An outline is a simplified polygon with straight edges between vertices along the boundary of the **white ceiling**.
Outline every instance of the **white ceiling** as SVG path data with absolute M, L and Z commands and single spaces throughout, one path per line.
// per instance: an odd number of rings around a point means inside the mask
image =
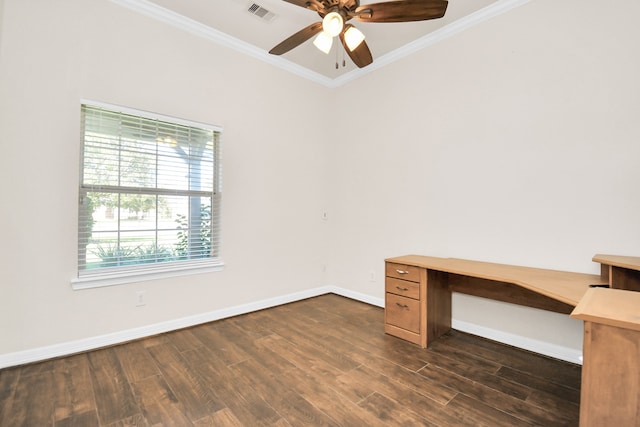
M 530 0 L 450 0 L 444 17 L 434 20 L 405 23 L 369 23 L 351 22 L 365 34 L 367 43 L 373 55 L 373 64 L 359 70 L 344 52 L 341 44 L 335 42 L 329 55 L 322 53 L 312 43 L 312 39 L 281 56 L 268 55 L 268 51 L 283 40 L 312 23 L 320 20 L 318 14 L 312 11 L 281 0 L 111 0 L 117 3 L 171 24 L 253 55 L 329 86 L 337 86 L 399 58 L 405 56 L 478 23 L 525 3 Z M 254 3 L 276 15 L 268 22 L 247 11 Z M 376 3 L 381 0 L 365 1 L 360 4 Z

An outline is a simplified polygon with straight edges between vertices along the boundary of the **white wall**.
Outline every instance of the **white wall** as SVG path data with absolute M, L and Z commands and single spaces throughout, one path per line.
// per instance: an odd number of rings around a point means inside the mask
M 256 60 L 138 14 L 106 0 L 68 0 L 63 2 L 6 0 L 5 5 L 0 68 L 0 127 L 2 135 L 0 162 L 2 244 L 0 248 L 1 269 L 0 278 L 0 355 L 122 331 L 280 296 L 323 285 L 325 281 L 321 266 L 326 263 L 326 224 L 320 219 L 327 200 L 325 180 L 327 152 L 324 139 L 310 130 L 317 126 L 314 118 L 299 111 L 313 99 L 315 105 L 324 103 L 326 89 Z M 227 268 L 222 272 L 72 292 L 69 280 L 76 275 L 80 102 L 85 98 L 223 126 L 223 256 Z M 146 290 L 147 306 L 135 308 L 135 290 Z
M 330 280 L 336 286 L 348 286 L 359 292 L 383 297 L 383 258 L 412 253 L 463 258 L 599 274 L 599 266 L 590 260 L 595 253 L 640 255 L 640 119 L 640 58 L 638 54 L 640 2 L 625 0 L 608 9 L 595 1 L 564 1 L 536 0 L 347 85 L 342 94 L 349 99 L 352 120 L 340 130 L 345 139 L 335 141 L 331 165 L 333 190 Z M 580 351 L 582 324 L 565 316 L 458 295 L 454 301 L 454 319 Z M 376 272 L 377 282 L 368 281 L 371 270 Z
M 0 355 L 111 333 L 289 294 L 328 284 L 383 299 L 383 258 L 410 253 L 459 257 L 594 273 L 599 270 L 589 259 L 596 252 L 635 255 L 640 254 L 639 178 L 640 59 L 636 56 L 640 31 L 633 19 L 640 11 L 636 0 L 624 0 L 606 11 L 595 0 L 554 2 L 537 0 L 334 91 L 137 14 L 105 0 L 69 0 L 64 2 L 4 0 L 0 41 L 0 127 L 3 136 L 0 160 L 1 223 L 5 227 L 0 252 Z M 79 139 L 79 101 L 82 97 L 223 126 L 223 249 L 227 267 L 223 272 L 73 292 L 68 281 L 75 275 Z M 455 298 L 454 317 L 459 321 L 579 350 L 582 324 L 563 316 L 462 296 Z M 301 113 L 312 99 L 315 106 L 329 108 L 329 97 L 339 97 L 345 122 L 335 122 L 330 132 L 321 133 L 314 116 Z M 148 305 L 135 308 L 135 290 L 147 290 Z M 319 215 L 329 205 L 329 221 L 322 222 Z M 328 262 L 327 278 L 321 271 Z
M 4 1 L 5 0 L 0 0 L 0 57 L 2 54 L 1 50 L 2 46 L 2 36 L 4 24 L 3 21 Z

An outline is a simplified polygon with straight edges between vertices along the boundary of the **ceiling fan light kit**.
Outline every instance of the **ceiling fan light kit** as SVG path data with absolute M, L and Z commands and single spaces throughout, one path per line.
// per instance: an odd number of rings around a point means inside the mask
M 313 43 L 317 48 L 326 54 L 330 52 L 333 42 L 333 37 L 329 36 L 323 31 L 318 34 L 314 40 Z
M 344 21 L 341 15 L 337 12 L 330 12 L 323 18 L 322 25 L 323 31 L 318 34 L 314 40 L 313 43 L 317 48 L 326 54 L 329 53 L 333 44 L 333 38 L 339 35 L 344 31 L 344 37 L 347 48 L 352 51 L 358 47 L 363 42 L 365 38 L 364 34 L 352 25 L 345 29 L 344 25 Z
M 345 42 L 349 50 L 352 51 L 358 47 L 364 40 L 365 38 L 364 34 L 355 27 L 351 26 L 346 30 L 344 34 Z
M 281 55 L 300 45 L 315 35 L 313 43 L 318 49 L 328 54 L 331 49 L 334 37 L 338 36 L 348 55 L 357 66 L 362 68 L 372 63 L 373 59 L 363 33 L 347 22 L 352 19 L 362 22 L 406 22 L 427 20 L 440 18 L 444 16 L 448 4 L 447 0 L 404 0 L 390 1 L 360 6 L 359 0 L 283 0 L 289 3 L 312 10 L 318 13 L 323 21 L 314 23 L 304 28 L 283 41 L 269 51 L 270 54 Z
M 343 17 L 337 12 L 334 11 L 327 14 L 323 19 L 322 23 L 323 31 L 329 36 L 334 37 L 339 35 L 343 29 L 344 23 Z

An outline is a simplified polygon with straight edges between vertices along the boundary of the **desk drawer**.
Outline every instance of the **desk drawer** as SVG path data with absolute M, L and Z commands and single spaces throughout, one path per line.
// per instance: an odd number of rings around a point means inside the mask
M 420 284 L 403 280 L 396 279 L 388 276 L 385 280 L 385 284 L 386 292 L 411 298 L 416 300 L 420 299 Z
M 390 293 L 386 293 L 385 304 L 385 313 L 386 323 L 387 323 L 418 334 L 420 333 L 420 301 L 396 295 Z
M 387 277 L 391 277 L 415 282 L 420 282 L 420 268 L 401 264 L 387 262 L 385 268 L 385 273 Z

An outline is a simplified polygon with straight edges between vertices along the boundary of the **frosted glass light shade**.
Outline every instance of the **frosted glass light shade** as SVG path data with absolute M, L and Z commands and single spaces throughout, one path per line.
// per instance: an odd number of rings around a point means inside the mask
M 364 41 L 365 37 L 363 33 L 354 27 L 353 26 L 348 28 L 344 35 L 344 40 L 349 50 L 352 51 L 355 49 Z
M 342 16 L 336 12 L 330 12 L 323 18 L 323 22 L 322 24 L 324 32 L 328 35 L 332 37 L 339 35 L 343 28 L 343 24 L 344 24 Z
M 316 38 L 314 39 L 313 44 L 320 50 L 326 54 L 330 52 L 332 46 L 333 40 L 333 38 L 329 36 L 325 33 L 324 32 L 320 32 Z

